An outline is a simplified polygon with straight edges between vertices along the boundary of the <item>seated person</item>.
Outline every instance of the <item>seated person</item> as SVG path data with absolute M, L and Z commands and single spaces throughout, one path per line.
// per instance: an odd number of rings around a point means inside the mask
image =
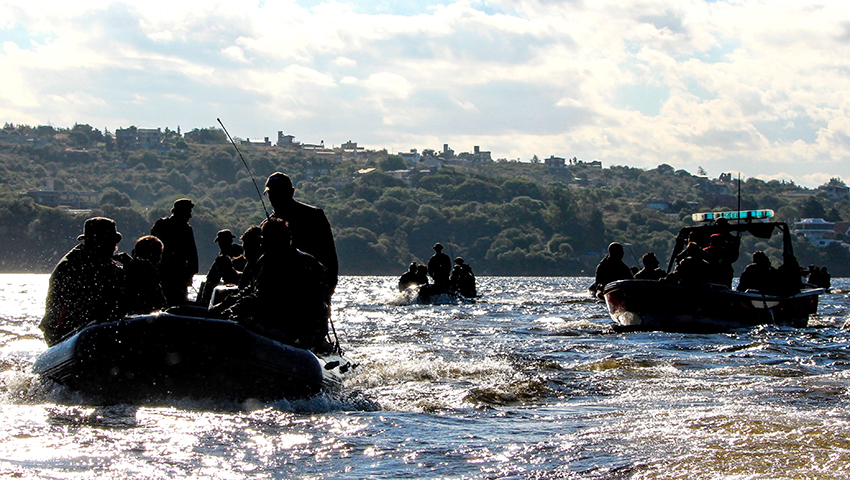
M 829 289 L 831 285 L 831 277 L 826 266 L 820 268 L 810 264 L 809 270 L 809 274 L 807 278 L 807 283 L 815 287 L 820 288 Z
M 641 258 L 644 268 L 637 272 L 634 277 L 635 279 L 656 280 L 660 280 L 666 276 L 666 271 L 659 269 L 659 262 L 655 254 L 651 252 L 647 252 Z
M 228 252 L 228 256 L 230 256 L 232 263 L 234 269 L 238 272 L 244 271 L 247 260 L 244 254 L 244 249 L 242 245 L 236 244 L 232 244 Z
M 802 270 L 796 258 L 793 254 L 785 252 L 783 255 L 783 264 L 776 269 L 776 274 L 775 293 L 778 295 L 788 296 L 795 295 L 801 291 L 803 286 L 802 275 Z
M 238 285 L 240 290 L 253 289 L 253 287 L 257 271 L 257 263 L 263 254 L 262 237 L 262 229 L 258 226 L 251 226 L 244 232 L 240 238 L 242 242 L 243 252 L 245 263 Z
M 403 291 L 412 286 L 420 285 L 418 273 L 417 274 L 418 267 L 417 263 L 414 262 L 409 265 L 409 269 L 399 277 L 398 286 L 399 291 Z
M 608 254 L 601 260 L 596 269 L 595 283 L 590 287 L 598 296 L 602 291 L 606 284 L 616 281 L 633 278 L 631 270 L 623 261 L 624 251 L 622 244 L 613 241 L 608 247 Z
M 694 242 L 690 242 L 686 248 L 677 258 L 680 259 L 674 271 L 664 278 L 665 282 L 675 283 L 683 285 L 701 285 L 709 281 L 709 273 L 710 267 L 707 261 L 703 258 L 704 254 L 698 245 Z
M 113 220 L 103 217 L 94 217 L 86 220 L 83 234 L 76 239 L 83 242 L 72 249 L 62 258 L 55 268 L 50 278 L 46 302 L 45 314 L 39 326 L 48 345 L 52 346 L 82 328 L 90 324 L 118 320 L 126 314 L 125 293 L 125 274 L 122 268 L 112 259 L 121 238 Z
M 466 263 L 462 257 L 458 257 L 454 261 L 455 265 L 452 270 L 450 278 L 450 288 L 461 295 L 468 298 L 473 298 L 477 296 L 475 277 L 470 266 Z
M 116 256 L 117 260 L 121 262 L 124 267 L 126 278 L 126 290 L 127 310 L 129 314 L 145 314 L 165 308 L 167 303 L 161 287 L 157 267 L 160 261 L 163 245 L 157 237 L 150 235 L 145 235 L 138 239 L 132 251 L 132 256 L 122 253 Z
M 239 272 L 233 267 L 231 258 L 229 254 L 231 250 L 235 236 L 230 230 L 225 229 L 218 232 L 213 242 L 218 243 L 220 250 L 219 254 L 214 261 L 207 274 L 198 303 L 205 306 L 209 304 L 216 286 L 220 284 L 237 284 L 239 280 Z
M 325 300 L 325 267 L 314 257 L 295 248 L 291 242 L 291 234 L 285 221 L 272 217 L 263 224 L 262 231 L 264 253 L 257 265 L 258 269 L 254 291 L 251 295 L 241 297 L 230 310 L 231 315 L 263 335 L 301 348 L 324 349 L 327 345 L 329 308 Z
M 704 259 L 709 263 L 709 283 L 724 285 L 728 288 L 731 288 L 734 275 L 734 270 L 732 266 L 729 262 L 730 255 L 727 250 L 732 247 L 727 245 L 726 241 L 722 234 L 714 234 L 710 236 L 709 245 L 703 249 Z
M 419 285 L 429 285 L 428 269 L 427 265 L 423 264 L 419 264 L 417 267 L 417 281 Z
M 752 254 L 752 263 L 747 266 L 742 273 L 738 284 L 736 290 L 744 292 L 749 290 L 767 293 L 773 291 L 774 279 L 776 273 L 775 269 L 771 266 L 770 260 L 763 251 L 757 250 Z

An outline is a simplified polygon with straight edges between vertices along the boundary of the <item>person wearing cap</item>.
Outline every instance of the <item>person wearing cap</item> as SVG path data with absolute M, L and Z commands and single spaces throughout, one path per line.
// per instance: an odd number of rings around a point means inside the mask
M 437 287 L 449 288 L 450 284 L 450 277 L 452 269 L 452 263 L 450 257 L 446 254 L 442 252 L 443 247 L 440 243 L 436 243 L 433 248 L 435 252 L 428 261 L 428 272 Z
M 87 325 L 95 323 L 117 320 L 125 316 L 126 308 L 124 300 L 125 276 L 123 269 L 112 259 L 121 238 L 113 220 L 103 217 L 94 217 L 86 220 L 84 226 L 84 233 L 76 239 L 82 242 L 73 248 L 59 261 L 50 278 L 44 316 L 39 326 L 48 345 L 52 346 Z
M 231 249 L 235 236 L 229 229 L 224 229 L 217 232 L 214 242 L 218 244 L 220 251 L 207 274 L 198 303 L 202 305 L 207 305 L 212 297 L 212 293 L 219 284 L 237 284 L 239 281 L 239 273 L 233 266 L 232 260 L 230 256 Z
M 338 260 L 333 235 L 329 221 L 322 209 L 302 203 L 294 199 L 294 188 L 290 177 L 281 172 L 275 172 L 269 176 L 265 184 L 265 191 L 274 210 L 271 216 L 285 221 L 288 225 L 294 247 L 315 257 L 326 268 L 324 284 L 326 285 L 326 300 L 330 305 L 330 300 L 338 281 Z
M 477 296 L 476 281 L 470 265 L 466 263 L 462 257 L 457 257 L 454 262 L 455 264 L 452 270 L 450 279 L 451 285 L 451 289 L 463 296 L 469 298 L 474 298 Z
M 169 306 L 181 305 L 187 302 L 187 288 L 192 284 L 193 276 L 198 273 L 198 255 L 192 227 L 187 223 L 192 216 L 193 202 L 187 198 L 182 198 L 175 201 L 170 215 L 156 220 L 150 232 L 162 241 L 163 245 L 162 257 L 159 267 L 160 282 Z

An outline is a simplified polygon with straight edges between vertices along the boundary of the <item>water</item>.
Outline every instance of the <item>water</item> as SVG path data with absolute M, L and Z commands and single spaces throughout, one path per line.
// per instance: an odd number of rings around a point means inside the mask
M 836 280 L 837 293 L 821 297 L 820 315 L 805 329 L 765 327 L 725 334 L 613 333 L 604 306 L 589 300 L 585 292 L 586 278 L 479 278 L 483 300 L 477 304 L 430 306 L 404 304 L 393 292 L 394 277 L 343 277 L 335 297 L 334 322 L 348 354 L 361 365 L 342 393 L 295 401 L 282 400 L 264 405 L 178 399 L 167 405 L 96 406 L 58 386 L 41 382 L 29 372 L 33 360 L 46 348 L 36 327 L 42 313 L 47 281 L 46 275 L 0 275 L 0 476 L 14 478 L 362 478 L 681 478 L 775 479 L 780 478 L 850 478 L 850 408 L 847 401 L 850 372 L 850 332 L 841 329 L 850 310 L 849 281 Z

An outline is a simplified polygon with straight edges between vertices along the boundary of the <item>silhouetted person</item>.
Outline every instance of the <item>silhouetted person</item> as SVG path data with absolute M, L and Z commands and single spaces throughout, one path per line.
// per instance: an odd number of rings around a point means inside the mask
M 236 244 L 232 244 L 228 250 L 227 254 L 231 258 L 232 264 L 234 269 L 240 272 L 244 271 L 247 261 L 246 257 L 244 255 L 244 250 L 242 245 Z
M 450 278 L 452 267 L 452 263 L 450 257 L 446 254 L 442 252 L 443 247 L 440 243 L 436 243 L 433 248 L 435 252 L 429 260 L 428 265 L 428 272 L 437 287 L 445 288 L 449 288 L 450 284 Z
M 114 220 L 103 217 L 94 217 L 86 220 L 83 234 L 76 239 L 83 242 L 72 249 L 60 260 L 50 277 L 44 316 L 39 326 L 48 345 L 52 346 L 88 324 L 117 320 L 126 314 L 125 291 L 125 272 L 112 258 L 122 237 L 117 231 Z
M 162 242 L 156 237 L 152 235 L 144 235 L 137 240 L 132 251 L 132 257 L 123 252 L 115 257 L 122 263 L 126 277 L 126 289 L 127 312 L 131 314 L 145 314 L 165 308 L 167 303 L 161 287 L 157 267 L 160 261 L 163 248 Z
M 320 262 L 311 255 L 297 250 L 291 242 L 289 230 L 285 222 L 280 219 L 272 217 L 263 224 L 262 231 L 265 252 L 258 263 L 258 273 L 254 293 L 239 300 L 232 310 L 238 320 L 243 321 L 263 335 L 303 348 L 314 348 L 321 347 L 328 332 L 329 305 L 325 302 L 324 268 Z
M 476 280 L 471 268 L 460 256 L 455 259 L 455 266 L 453 267 L 450 279 L 452 289 L 461 295 L 468 298 L 473 298 L 477 296 L 476 284 Z
M 159 267 L 160 282 L 169 306 L 181 305 L 187 303 L 187 288 L 192 285 L 193 276 L 198 273 L 198 256 L 192 227 L 187 223 L 192 216 L 193 203 L 188 198 L 181 198 L 174 202 L 170 216 L 157 219 L 152 228 L 151 233 L 163 242 L 163 252 Z
M 777 295 L 788 296 L 794 295 L 800 292 L 803 286 L 802 275 L 802 270 L 795 256 L 791 253 L 785 252 L 783 255 L 783 264 L 776 269 L 776 282 L 775 287 Z
M 620 280 L 633 279 L 632 270 L 623 262 L 624 250 L 622 244 L 613 241 L 608 247 L 608 254 L 600 262 L 596 268 L 595 282 L 592 288 L 598 296 L 601 293 L 604 287 L 609 283 Z
M 420 285 L 419 278 L 417 271 L 418 264 L 414 262 L 409 265 L 409 269 L 400 276 L 398 283 L 398 289 L 402 291 L 406 290 L 409 286 Z
M 711 234 L 709 241 L 709 246 L 703 249 L 704 259 L 709 263 L 709 282 L 725 286 L 731 288 L 734 275 L 734 270 L 732 266 L 728 261 L 730 255 L 727 250 L 729 248 L 722 234 Z
M 262 239 L 262 229 L 258 226 L 251 226 L 244 232 L 240 238 L 243 245 L 243 254 L 245 258 L 245 266 L 240 277 L 239 286 L 239 290 L 252 289 L 258 272 L 257 263 L 263 254 Z
M 428 273 L 428 269 L 427 265 L 423 264 L 418 264 L 416 269 L 417 277 L 417 281 L 419 285 L 428 285 L 429 283 Z
M 813 265 L 809 266 L 809 274 L 806 282 L 815 287 L 829 289 L 831 285 L 831 277 L 826 266 L 821 268 Z
M 220 284 L 237 284 L 239 280 L 239 273 L 233 266 L 230 254 L 235 236 L 229 229 L 224 229 L 217 232 L 214 242 L 219 244 L 220 251 L 210 268 L 206 277 L 199 301 L 200 305 L 206 305 L 210 302 L 214 290 Z
M 771 265 L 770 260 L 765 253 L 757 249 L 752 256 L 752 262 L 745 268 L 740 277 L 736 290 L 744 292 L 751 290 L 757 291 L 766 294 L 772 292 L 775 281 L 776 271 Z
M 655 254 L 649 251 L 642 256 L 642 261 L 644 268 L 638 271 L 634 276 L 635 279 L 654 280 L 660 280 L 666 276 L 666 272 L 659 268 L 660 263 Z
M 265 186 L 265 191 L 274 210 L 272 217 L 279 218 L 285 221 L 288 225 L 294 247 L 301 251 L 311 255 L 324 265 L 326 270 L 324 282 L 326 286 L 326 300 L 329 305 L 338 281 L 338 259 L 331 227 L 323 210 L 297 201 L 293 198 L 295 190 L 290 177 L 280 172 L 275 172 L 268 177 Z
M 673 272 L 672 272 L 664 278 L 665 282 L 694 286 L 710 282 L 709 274 L 710 268 L 708 263 L 704 258 L 705 255 L 696 242 L 690 242 L 683 252 L 679 256 L 680 260 Z

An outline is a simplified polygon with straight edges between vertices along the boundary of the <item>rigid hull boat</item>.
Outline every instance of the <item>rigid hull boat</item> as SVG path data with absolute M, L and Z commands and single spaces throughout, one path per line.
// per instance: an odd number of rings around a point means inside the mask
M 766 295 L 751 291 L 739 292 L 720 285 L 708 284 L 697 286 L 681 285 L 651 280 L 621 280 L 605 286 L 603 293 L 609 313 L 618 331 L 627 331 L 631 330 L 706 333 L 719 332 L 765 324 L 771 324 L 794 327 L 807 327 L 809 316 L 817 312 L 818 298 L 824 289 L 806 289 L 797 294 L 789 296 Z
M 87 326 L 72 336 L 53 346 L 39 356 L 33 366 L 33 372 L 77 391 L 108 401 L 136 401 L 161 398 L 179 399 L 183 397 L 268 400 L 309 396 L 327 390 L 339 388 L 353 364 L 339 354 L 317 355 L 310 351 L 284 344 L 257 334 L 234 321 L 196 316 L 177 310 L 138 316 L 130 316 L 122 320 Z
M 688 285 L 652 280 L 621 280 L 606 285 L 601 292 L 616 330 L 654 330 L 674 332 L 719 332 L 765 324 L 772 324 L 795 327 L 807 327 L 809 316 L 817 313 L 819 295 L 824 293 L 824 289 L 806 285 L 800 291 L 785 295 L 748 290 L 743 293 L 717 284 Z M 669 275 L 677 257 L 686 247 L 690 240 L 705 245 L 712 234 L 737 235 L 734 246 L 737 259 L 741 234 L 750 234 L 760 238 L 770 238 L 777 230 L 783 237 L 783 253 L 793 255 L 790 231 L 786 223 L 755 221 L 772 217 L 773 212 L 769 210 L 705 213 L 694 215 L 694 220 L 712 222 L 704 225 L 684 228 L 679 232 L 667 269 Z M 727 223 L 729 219 L 746 221 L 738 224 Z M 726 218 L 727 222 L 714 222 L 720 218 Z

